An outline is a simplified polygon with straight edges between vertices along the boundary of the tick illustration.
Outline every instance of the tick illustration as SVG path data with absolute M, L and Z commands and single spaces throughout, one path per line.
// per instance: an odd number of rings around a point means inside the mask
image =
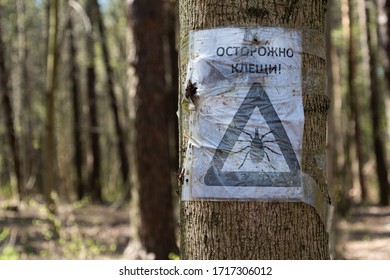
M 245 131 L 241 131 L 244 133 L 249 136 L 251 140 L 240 140 L 238 141 L 250 142 L 250 144 L 245 147 L 244 147 L 238 151 L 232 153 L 239 153 L 248 149 L 249 147 L 249 149 L 246 153 L 243 161 L 239 167 L 239 169 L 242 167 L 246 160 L 248 156 L 249 155 L 252 162 L 255 163 L 260 163 L 264 158 L 265 156 L 270 163 L 270 159 L 267 150 L 275 154 L 280 155 L 282 155 L 266 145 L 266 143 L 270 143 L 275 142 L 274 140 L 270 140 L 264 141 L 263 140 L 268 134 L 273 133 L 274 129 L 268 132 L 260 137 L 258 130 L 258 128 L 255 128 L 255 132 L 254 137 L 249 133 Z

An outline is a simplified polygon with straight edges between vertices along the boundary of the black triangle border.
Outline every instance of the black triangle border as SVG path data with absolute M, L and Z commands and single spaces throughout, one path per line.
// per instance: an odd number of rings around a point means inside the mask
M 247 187 L 295 187 L 300 185 L 301 176 L 300 165 L 293 148 L 291 142 L 275 109 L 261 83 L 255 81 L 252 85 L 248 93 L 241 104 L 228 127 L 215 152 L 211 162 L 211 166 L 206 173 L 204 180 L 205 185 L 210 186 L 221 186 L 232 187 L 236 186 Z M 223 166 L 234 146 L 256 107 L 258 107 L 273 134 L 278 145 L 288 165 L 290 172 L 248 172 L 244 171 L 226 172 L 222 172 Z

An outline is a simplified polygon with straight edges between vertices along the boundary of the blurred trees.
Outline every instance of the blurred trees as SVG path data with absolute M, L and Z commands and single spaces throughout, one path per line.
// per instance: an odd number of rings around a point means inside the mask
M 328 66 L 330 71 L 331 79 L 328 88 L 333 94 L 331 111 L 329 121 L 332 126 L 332 130 L 328 135 L 328 149 L 334 156 L 330 161 L 329 181 L 334 182 L 332 185 L 335 204 L 341 212 L 346 212 L 354 203 L 387 205 L 389 197 L 388 174 L 387 167 L 389 161 L 386 157 L 388 146 L 385 145 L 389 137 L 386 108 L 389 97 L 389 89 L 384 75 L 387 58 L 382 48 L 386 49 L 388 28 L 383 32 L 379 33 L 379 27 L 388 21 L 386 14 L 388 7 L 387 1 L 377 0 L 345 0 L 341 1 L 333 1 L 328 10 L 332 15 L 332 21 L 327 21 L 330 34 L 328 46 L 333 50 L 331 54 L 331 62 Z
M 9 88 L 9 69 L 7 69 L 5 57 L 6 57 L 6 49 L 4 44 L 3 39 L 2 23 L 0 21 L 0 77 L 1 105 L 3 105 L 4 111 L 4 116 L 5 122 L 6 132 L 8 139 L 9 146 L 11 151 L 13 168 L 12 172 L 15 176 L 17 189 L 17 194 L 20 200 L 22 200 L 24 195 L 21 165 L 20 164 L 18 139 L 16 135 L 14 120 L 14 111 L 11 102 L 11 94 Z M 0 5 L 0 15 L 3 8 Z
M 370 104 L 372 125 L 373 141 L 377 176 L 379 187 L 379 202 L 381 206 L 389 206 L 389 188 L 390 188 L 387 168 L 386 155 L 386 150 L 384 145 L 383 136 L 385 132 L 384 128 L 387 126 L 386 119 L 385 108 L 384 104 L 385 100 L 384 88 L 385 88 L 384 76 L 377 73 L 379 69 L 384 67 L 378 63 L 379 57 L 379 33 L 378 22 L 376 19 L 378 14 L 378 7 L 376 2 L 372 2 L 368 7 L 366 11 L 367 19 L 367 39 L 369 63 L 370 81 Z
M 16 195 L 21 196 L 21 189 L 25 188 L 25 198 L 54 191 L 62 198 L 68 200 L 81 199 L 87 195 L 97 200 L 114 201 L 121 198 L 125 189 L 129 188 L 127 179 L 129 170 L 127 156 L 126 137 L 129 128 L 123 125 L 124 121 L 129 119 L 127 105 L 125 63 L 121 63 L 119 57 L 125 57 L 125 34 L 126 20 L 123 9 L 122 1 L 112 1 L 101 9 L 97 1 L 11 1 L 3 0 L 1 4 L 1 22 L 3 29 L 4 48 L 1 53 L 4 58 L 5 73 L 1 73 L 2 80 L 7 82 L 7 91 L 2 89 L 1 96 L 8 102 L 2 101 L 2 116 L 8 120 L 0 123 L 0 139 L 11 136 L 9 148 L 3 147 L 0 159 L 0 176 L 1 188 L 8 186 L 18 186 Z M 19 138 L 20 151 L 16 158 L 18 143 Z M 25 173 L 24 178 L 20 177 L 19 173 Z M 104 25 L 103 16 L 108 23 Z

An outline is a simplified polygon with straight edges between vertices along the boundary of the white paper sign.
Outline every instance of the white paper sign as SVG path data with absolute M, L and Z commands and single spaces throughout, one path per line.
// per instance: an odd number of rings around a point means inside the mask
M 301 64 L 302 56 L 301 35 L 299 31 L 289 29 L 266 27 L 256 28 L 224 28 L 195 31 L 190 32 L 190 41 L 189 60 L 186 85 L 188 102 L 193 104 L 190 119 L 190 137 L 184 166 L 186 173 L 183 188 L 183 199 L 253 199 L 294 201 L 302 199 L 301 166 L 301 153 L 304 119 L 302 96 L 302 81 Z

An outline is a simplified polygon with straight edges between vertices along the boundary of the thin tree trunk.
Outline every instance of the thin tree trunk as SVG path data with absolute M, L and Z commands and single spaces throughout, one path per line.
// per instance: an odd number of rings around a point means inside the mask
M 52 192 L 54 191 L 55 175 L 55 162 L 56 164 L 55 155 L 56 154 L 55 147 L 55 133 L 54 135 L 55 127 L 55 96 L 56 90 L 57 68 L 58 58 L 57 47 L 58 25 L 58 10 L 59 4 L 58 0 L 51 0 L 49 10 L 49 22 L 48 45 L 47 68 L 46 90 L 45 107 L 46 111 L 45 130 L 44 163 L 44 191 L 46 203 L 50 211 L 55 211 L 54 202 L 52 198 Z
M 354 145 L 353 136 L 353 131 L 349 124 L 351 119 L 353 118 L 351 110 L 350 101 L 350 94 L 346 94 L 342 99 L 342 105 L 343 106 L 339 107 L 344 109 L 344 114 L 346 117 L 344 121 L 345 125 L 343 131 L 344 132 L 343 139 L 344 152 L 342 156 L 344 160 L 343 162 L 341 174 L 342 174 L 342 178 L 341 187 L 343 190 L 340 195 L 341 199 L 338 209 L 340 212 L 345 213 L 350 207 L 352 200 L 350 192 L 352 188 L 353 190 L 357 185 L 356 174 L 356 170 L 353 158 Z M 346 42 L 350 41 L 349 40 L 351 31 L 350 27 L 349 6 L 349 0 L 342 0 L 341 5 L 342 17 L 343 37 Z M 349 56 L 348 52 L 346 49 L 346 56 Z
M 73 32 L 74 32 L 73 23 L 73 17 L 70 11 L 68 20 L 69 44 L 69 58 L 70 60 L 69 75 L 71 83 L 71 88 L 73 116 L 73 135 L 74 153 L 73 157 L 76 174 L 75 185 L 78 199 L 80 200 L 84 197 L 86 192 L 83 177 L 83 168 L 84 164 L 83 159 L 83 155 L 82 134 L 80 110 L 80 96 L 79 84 L 78 80 L 79 70 L 76 59 L 77 53 Z
M 181 201 L 180 221 L 181 229 L 181 259 L 328 259 L 328 237 L 324 224 L 314 208 L 305 203 L 245 201 Z M 291 28 L 301 30 L 314 30 L 324 35 L 326 1 L 319 0 L 311 1 L 276 1 L 266 0 L 250 1 L 180 0 L 180 53 L 181 86 L 185 81 L 188 58 L 188 35 L 190 30 L 198 30 L 212 28 L 236 26 L 246 27 L 251 26 L 270 26 Z M 325 157 L 326 119 L 328 100 L 325 95 L 325 76 L 326 67 L 324 59 L 308 53 L 302 53 L 302 86 L 305 121 L 302 155 L 302 171 L 312 176 L 323 193 L 323 199 L 327 199 L 327 192 L 323 167 L 317 165 L 316 158 Z M 181 159 L 183 159 L 187 142 L 186 138 L 189 134 L 185 114 L 185 108 L 181 107 L 180 120 Z
M 98 101 L 95 87 L 96 79 L 95 66 L 94 35 L 93 27 L 92 31 L 88 34 L 86 39 L 87 59 L 87 87 L 89 111 L 89 133 L 90 149 L 88 159 L 88 177 L 89 187 L 88 191 L 92 196 L 93 199 L 97 201 L 102 201 L 101 178 L 101 165 L 100 136 L 98 116 Z M 96 17 L 94 9 L 94 0 L 88 0 L 86 10 L 88 15 L 92 22 L 93 22 Z
M 32 169 L 34 164 L 34 160 L 33 153 L 34 155 L 33 140 L 32 117 L 31 94 L 28 90 L 30 86 L 30 77 L 28 69 L 28 48 L 26 18 L 26 14 L 25 5 L 23 0 L 17 0 L 16 3 L 17 11 L 18 33 L 18 48 L 19 50 L 18 59 L 20 66 L 19 72 L 20 78 L 20 84 L 21 104 L 23 112 L 20 117 L 22 129 L 21 136 L 21 143 L 23 143 L 21 147 L 21 160 L 23 168 L 23 177 L 26 181 L 32 176 Z
M 327 20 L 327 47 L 326 49 L 327 53 L 328 79 L 327 84 L 328 96 L 332 101 L 329 109 L 328 132 L 328 185 L 333 187 L 332 193 L 334 198 L 336 198 L 335 204 L 338 206 L 348 204 L 344 202 L 348 197 L 345 193 L 345 188 L 342 183 L 344 179 L 345 175 L 343 171 L 345 165 L 344 150 L 345 115 L 345 113 L 342 109 L 342 98 L 340 82 L 340 58 L 338 55 L 337 50 L 333 45 L 331 34 L 335 20 L 335 15 L 338 11 L 341 14 L 339 7 L 334 0 L 328 1 Z
M 380 198 L 380 205 L 385 206 L 389 205 L 389 191 L 390 187 L 388 179 L 386 159 L 386 153 L 384 148 L 384 144 L 381 137 L 382 133 L 383 116 L 384 114 L 383 99 L 379 87 L 379 81 L 377 72 L 378 66 L 378 55 L 377 24 L 375 20 L 374 20 L 376 12 L 375 6 L 374 4 L 367 8 L 367 37 L 369 49 L 370 79 L 371 83 L 370 82 L 371 94 L 370 102 L 372 121 L 372 126 L 376 164 L 376 169 L 379 186 Z
M 125 136 L 122 124 L 120 120 L 118 108 L 118 104 L 114 89 L 113 72 L 110 62 L 109 53 L 106 39 L 104 22 L 99 9 L 99 3 L 95 0 L 94 3 L 95 12 L 97 17 L 97 22 L 99 29 L 100 38 L 100 42 L 102 47 L 103 57 L 106 74 L 107 84 L 107 88 L 109 96 L 111 106 L 111 110 L 113 114 L 115 127 L 117 136 L 118 146 L 118 154 L 121 164 L 121 171 L 124 187 L 125 199 L 130 199 L 130 192 L 129 169 L 129 160 L 127 155 L 127 151 L 125 141 Z
M 384 8 L 387 19 L 386 30 L 385 35 L 386 33 L 386 38 L 384 47 L 385 49 L 386 56 L 385 75 L 387 83 L 387 87 L 390 88 L 390 0 L 382 0 L 381 2 L 385 1 L 384 5 L 383 9 Z M 388 94 L 390 94 L 390 90 L 389 89 Z
M 169 149 L 167 125 L 167 98 L 165 80 L 165 73 L 163 57 L 164 12 L 162 0 L 136 0 L 127 2 L 129 29 L 128 35 L 129 43 L 129 73 L 132 122 L 131 135 L 132 160 L 131 164 L 132 172 L 133 200 L 139 210 L 139 215 L 133 215 L 131 221 L 137 225 L 134 240 L 139 242 L 142 248 L 148 252 L 154 254 L 156 259 L 167 259 L 169 254 L 177 252 L 175 237 L 175 223 L 173 218 L 172 191 L 171 178 L 169 160 L 170 156 Z
M 361 202 L 365 202 L 367 195 L 367 190 L 365 182 L 365 177 L 363 171 L 364 164 L 363 151 L 362 149 L 363 145 L 362 140 L 361 125 L 360 116 L 361 116 L 359 100 L 359 95 L 356 84 L 357 80 L 357 55 L 355 45 L 356 42 L 353 30 L 355 23 L 355 4 L 356 4 L 354 0 L 348 0 L 349 21 L 350 27 L 349 26 L 348 55 L 348 89 L 350 97 L 350 101 L 351 111 L 353 117 L 354 123 L 354 130 L 355 142 L 354 144 L 357 161 L 359 181 L 361 197 L 360 196 Z
M 16 134 L 14 122 L 14 116 L 8 83 L 9 78 L 8 69 L 6 69 L 5 54 L 5 48 L 3 40 L 2 28 L 2 24 L 0 21 L 0 84 L 1 102 L 4 107 L 4 114 L 6 127 L 7 131 L 7 135 L 11 151 L 13 164 L 13 169 L 16 179 L 16 184 L 18 195 L 19 200 L 23 200 L 24 196 L 23 182 L 22 175 L 22 171 L 19 154 L 19 142 Z

